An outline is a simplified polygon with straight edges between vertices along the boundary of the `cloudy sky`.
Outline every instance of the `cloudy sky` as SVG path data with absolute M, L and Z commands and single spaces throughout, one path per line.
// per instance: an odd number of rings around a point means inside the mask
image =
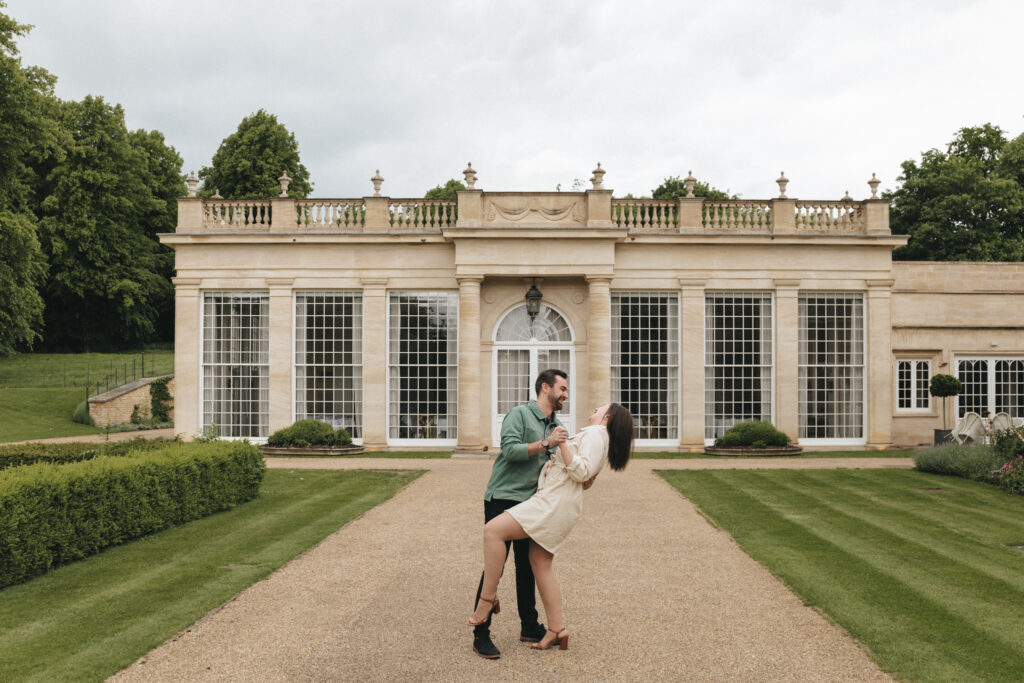
M 1024 6 L 1019 0 L 792 2 L 503 1 L 399 2 L 160 0 L 6 0 L 8 15 L 36 27 L 20 43 L 24 63 L 42 66 L 58 76 L 57 95 L 68 100 L 96 94 L 123 105 L 129 127 L 161 130 L 185 160 L 185 171 L 201 168 L 244 116 L 264 107 L 295 133 L 314 184 L 314 197 L 350 197 L 371 194 L 370 176 L 379 167 L 390 197 L 415 196 L 455 176 L 472 160 L 483 190 L 567 190 L 600 161 L 616 194 L 647 194 L 667 176 L 692 172 L 700 179 L 750 199 L 774 196 L 780 169 L 791 179 L 788 195 L 809 200 L 868 195 L 866 180 L 876 171 L 885 188 L 895 187 L 900 162 L 947 143 L 959 127 L 992 122 L 1014 136 L 1024 133 L 1024 89 L 1022 83 Z

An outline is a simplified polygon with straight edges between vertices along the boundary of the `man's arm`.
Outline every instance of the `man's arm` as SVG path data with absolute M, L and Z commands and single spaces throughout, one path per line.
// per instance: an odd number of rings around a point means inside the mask
M 541 440 L 530 442 L 525 442 L 526 430 L 524 411 L 517 408 L 508 414 L 503 422 L 501 433 L 501 452 L 508 461 L 525 461 L 537 454 L 546 451 Z M 560 437 L 554 434 L 548 439 L 552 446 Z

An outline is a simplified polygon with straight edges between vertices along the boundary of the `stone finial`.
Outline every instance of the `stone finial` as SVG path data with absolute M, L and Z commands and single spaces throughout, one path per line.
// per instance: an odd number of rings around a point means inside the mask
M 844 196 L 841 201 L 853 201 L 853 197 L 852 199 L 847 189 L 847 192 L 846 190 Z
M 211 199 L 223 199 L 219 192 L 219 188 L 215 188 L 215 192 L 211 197 Z
M 784 171 L 780 172 L 780 177 L 775 181 L 779 186 L 780 193 L 778 199 L 787 199 L 786 188 L 790 179 L 785 178 Z
M 186 183 L 188 188 L 188 197 L 196 197 L 196 188 L 198 183 L 198 179 L 192 170 L 189 175 L 186 179 Z
M 466 187 L 469 189 L 474 189 L 477 178 L 477 173 L 472 167 L 471 162 L 467 162 L 467 168 L 463 172 L 465 179 Z
M 286 197 L 289 195 L 287 193 L 291 178 L 288 176 L 286 171 L 283 171 L 282 176 L 277 179 L 280 184 L 281 190 L 279 197 Z
M 384 178 L 380 176 L 380 171 L 377 169 L 374 176 L 370 179 L 373 185 L 374 189 L 374 197 L 379 197 L 381 196 L 380 192 L 381 186 L 384 181 Z
M 687 191 L 686 197 L 690 198 L 694 197 L 694 187 L 697 181 L 697 180 L 692 174 L 692 170 L 688 170 L 688 175 L 683 181 Z
M 871 199 L 877 199 L 877 188 L 881 181 L 877 178 L 875 173 L 873 171 L 871 179 L 867 182 L 871 190 Z
M 599 161 L 596 168 L 592 172 L 593 174 L 590 180 L 592 182 L 594 190 L 603 190 L 603 178 L 606 172 L 601 166 Z

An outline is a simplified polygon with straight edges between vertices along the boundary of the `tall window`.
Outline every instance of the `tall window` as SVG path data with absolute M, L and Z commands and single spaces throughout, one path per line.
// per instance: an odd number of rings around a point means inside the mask
M 203 305 L 202 374 L 202 405 L 201 428 L 215 425 L 220 436 L 262 438 L 268 437 L 269 318 L 268 313 L 269 299 L 267 293 L 253 292 L 205 293 Z
M 865 372 L 864 311 L 863 295 L 858 293 L 815 293 L 799 295 L 799 437 L 805 439 L 827 439 L 860 440 L 864 438 L 864 376 Z
M 897 410 L 926 410 L 930 408 L 929 382 L 930 378 L 930 361 L 923 359 L 907 359 L 897 361 Z
M 982 416 L 986 411 L 991 415 L 1000 412 L 1006 412 L 1012 417 L 1024 417 L 1024 358 L 971 357 L 956 359 L 957 375 L 963 385 L 962 393 L 957 397 L 958 416 L 962 417 L 966 412 L 975 412 Z
M 350 292 L 300 292 L 295 298 L 295 379 L 296 383 L 295 406 L 295 419 L 315 419 L 330 423 L 335 427 L 344 427 L 353 438 L 362 438 L 362 294 Z
M 753 420 L 772 421 L 772 369 L 773 361 L 772 322 L 772 299 L 770 293 L 748 292 L 719 292 L 706 294 L 705 303 L 705 438 L 714 439 L 738 422 Z
M 636 439 L 679 439 L 679 302 L 677 294 L 661 292 L 619 292 L 611 295 L 611 367 L 612 399 L 628 408 L 632 413 L 636 422 Z
M 393 439 L 453 439 L 457 438 L 458 352 L 458 295 L 454 292 L 393 292 L 389 299 L 389 343 L 388 364 L 389 386 L 389 436 Z

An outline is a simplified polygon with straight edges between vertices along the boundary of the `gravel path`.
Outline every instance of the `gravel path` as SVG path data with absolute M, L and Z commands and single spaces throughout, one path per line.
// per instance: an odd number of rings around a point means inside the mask
M 431 470 L 389 501 L 372 510 L 117 675 L 117 681 L 454 680 L 486 679 L 835 681 L 889 680 L 848 635 L 806 606 L 766 570 L 742 552 L 728 534 L 710 527 L 690 503 L 650 470 L 714 466 L 865 467 L 908 467 L 909 459 L 839 459 L 772 461 L 634 460 L 625 473 L 604 472 L 585 499 L 585 513 L 556 561 L 571 638 L 569 651 L 534 652 L 519 641 L 512 576 L 498 588 L 506 608 L 496 619 L 491 633 L 503 656 L 499 661 L 484 661 L 471 651 L 471 630 L 466 624 L 481 566 L 482 495 L 491 466 L 488 460 L 364 459 L 269 460 L 270 468 L 326 468 L 427 469 Z

